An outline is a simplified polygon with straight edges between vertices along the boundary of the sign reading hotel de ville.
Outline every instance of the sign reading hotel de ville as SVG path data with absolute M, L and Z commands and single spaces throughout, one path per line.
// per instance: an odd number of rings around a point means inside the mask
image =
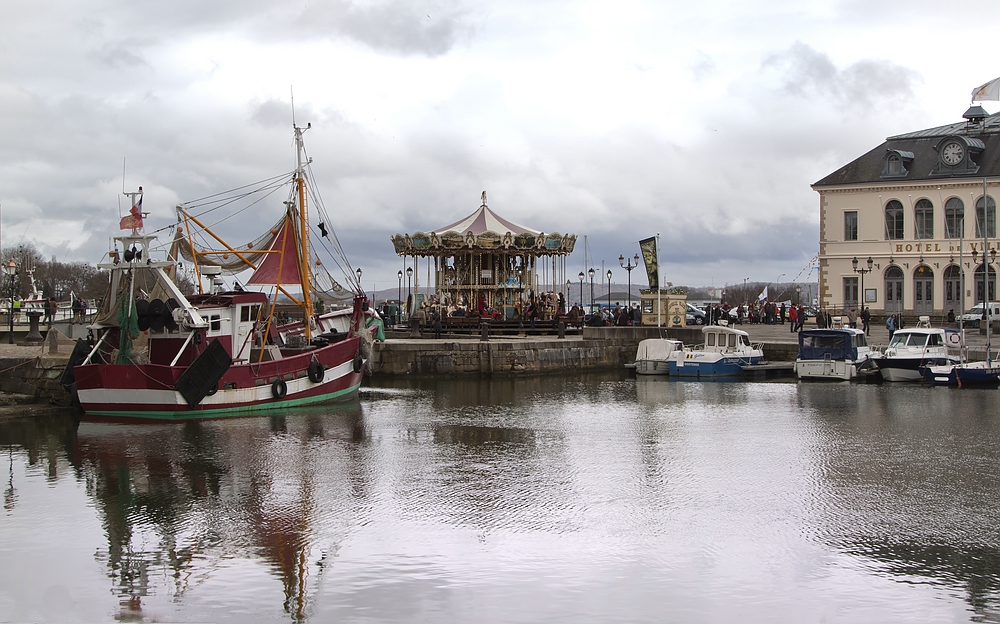
M 943 248 L 941 243 L 890 243 L 890 253 L 920 253 L 943 252 L 950 252 L 959 253 L 960 248 L 959 244 L 948 244 L 946 249 Z M 962 251 L 971 253 L 973 251 L 982 252 L 983 248 L 983 242 L 967 241 L 965 249 L 961 249 Z M 991 240 L 988 245 L 987 250 L 996 250 L 1000 251 L 1000 243 Z

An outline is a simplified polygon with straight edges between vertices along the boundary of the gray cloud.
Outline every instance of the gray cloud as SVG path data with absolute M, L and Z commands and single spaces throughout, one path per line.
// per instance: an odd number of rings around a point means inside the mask
M 432 57 L 449 52 L 464 29 L 463 22 L 464 12 L 456 6 L 441 3 L 431 4 L 417 4 L 404 0 L 384 0 L 380 2 L 353 3 L 347 0 L 334 0 L 308 6 L 294 21 L 294 27 L 316 35 L 340 35 L 350 37 L 375 49 L 400 54 L 420 54 Z
M 913 70 L 884 60 L 866 59 L 857 62 L 844 69 L 838 69 L 827 54 L 820 52 L 801 42 L 797 42 L 787 50 L 769 56 L 762 62 L 762 71 L 777 71 L 785 92 L 794 95 L 832 97 L 844 107 L 871 108 L 878 102 L 912 99 L 914 86 L 920 79 L 919 74 Z

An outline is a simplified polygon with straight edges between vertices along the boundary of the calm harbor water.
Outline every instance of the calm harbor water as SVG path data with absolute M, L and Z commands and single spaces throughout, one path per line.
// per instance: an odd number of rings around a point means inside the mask
M 995 390 L 953 390 L 915 386 L 675 382 L 610 374 L 495 381 L 379 381 L 353 403 L 277 415 L 204 422 L 123 424 L 76 422 L 70 416 L 0 422 L 4 508 L 0 518 L 0 621 L 129 621 L 736 622 L 1000 622 L 1000 423 Z

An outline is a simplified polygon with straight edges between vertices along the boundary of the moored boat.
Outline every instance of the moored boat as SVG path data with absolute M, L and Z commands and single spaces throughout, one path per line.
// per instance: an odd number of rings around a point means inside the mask
M 744 373 L 743 366 L 758 364 L 763 358 L 762 348 L 751 344 L 747 332 L 730 327 L 724 324 L 718 325 L 705 325 L 702 330 L 705 342 L 692 348 L 685 347 L 669 355 L 669 375 L 679 377 L 711 378 L 740 376 Z
M 210 292 L 186 296 L 172 279 L 177 269 L 176 256 L 163 260 L 153 259 L 155 236 L 142 234 L 141 193 L 132 193 L 133 211 L 122 220 L 122 229 L 132 228 L 131 235 L 118 236 L 108 262 L 98 266 L 110 273 L 108 291 L 90 329 L 95 334 L 92 346 L 79 341 L 63 381 L 74 390 L 86 415 L 163 419 L 184 419 L 230 416 L 320 402 L 356 393 L 366 368 L 375 329 L 364 326 L 368 303 L 358 283 L 347 319 L 340 319 L 342 331 L 325 331 L 312 308 L 314 289 L 310 266 L 320 266 L 309 243 L 305 196 L 305 164 L 301 128 L 294 127 L 298 160 L 283 218 L 270 232 L 242 250 L 226 245 L 227 254 L 196 249 L 190 229 L 186 230 L 189 256 L 199 277 L 208 276 L 214 285 Z M 273 295 L 244 289 L 224 290 L 220 265 L 211 261 L 214 254 L 240 257 L 253 273 L 248 283 L 273 288 Z M 274 311 L 279 293 L 303 305 L 304 319 L 297 331 L 279 332 Z M 196 218 L 178 206 L 178 221 L 187 225 Z
M 796 375 L 800 379 L 824 379 L 848 381 L 856 377 L 859 370 L 866 366 L 874 353 L 868 345 L 865 333 L 861 330 L 851 328 L 806 329 L 799 333 L 799 349 L 795 364 Z
M 884 381 L 892 382 L 907 381 L 918 381 L 922 379 L 921 367 L 942 366 L 950 366 L 960 363 L 960 358 L 949 353 L 949 347 L 956 348 L 961 344 L 961 336 L 957 330 L 949 328 L 935 328 L 930 326 L 929 317 L 921 316 L 916 327 L 897 330 L 881 357 L 872 360 L 878 367 Z

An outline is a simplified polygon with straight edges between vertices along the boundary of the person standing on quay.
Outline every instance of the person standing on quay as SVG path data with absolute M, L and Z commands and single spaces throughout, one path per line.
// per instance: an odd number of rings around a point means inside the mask
M 794 333 L 797 331 L 798 323 L 798 310 L 796 306 L 792 305 L 788 310 L 788 315 L 790 327 L 790 333 Z
M 848 313 L 849 327 L 853 329 L 857 327 L 857 313 L 854 307 L 851 307 Z
M 867 337 L 870 333 L 870 322 L 871 318 L 870 309 L 866 306 L 863 310 L 861 314 L 862 324 L 862 329 Z
M 888 331 L 890 342 L 896 329 L 895 322 L 895 314 L 892 314 L 887 318 L 886 325 Z

